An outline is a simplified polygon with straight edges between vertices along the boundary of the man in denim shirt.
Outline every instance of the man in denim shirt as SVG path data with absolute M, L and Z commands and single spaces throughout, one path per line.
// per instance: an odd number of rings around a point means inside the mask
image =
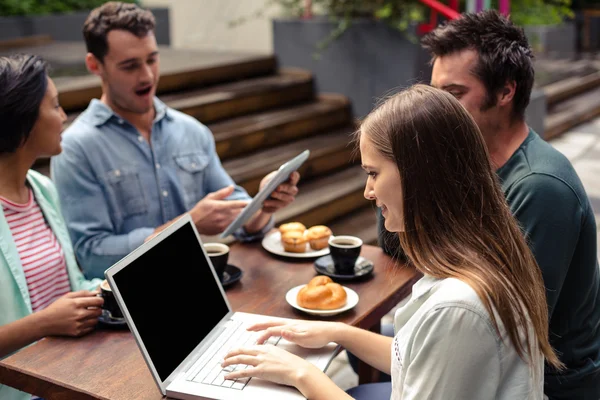
M 184 213 L 189 212 L 201 234 L 213 235 L 222 232 L 242 210 L 250 198 L 243 188 L 237 186 L 223 168 L 216 152 L 214 139 L 209 129 L 192 117 L 170 108 L 155 97 L 159 74 L 159 55 L 154 32 L 154 17 L 150 12 L 132 4 L 109 2 L 91 12 L 84 25 L 84 34 L 87 47 L 86 65 L 91 72 L 102 79 L 102 97 L 91 101 L 88 107 L 63 134 L 63 154 L 52 159 L 51 170 L 60 195 L 61 203 L 78 259 L 87 278 L 103 277 L 104 271 Z M 295 200 L 299 175 L 296 171 L 285 184 L 280 185 L 263 206 L 235 235 L 240 240 L 258 239 L 273 227 L 272 213 Z M 271 178 L 270 173 L 261 181 L 261 187 Z

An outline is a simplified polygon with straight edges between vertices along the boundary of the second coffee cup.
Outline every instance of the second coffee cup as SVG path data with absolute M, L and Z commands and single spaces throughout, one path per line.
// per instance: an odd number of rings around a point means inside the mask
M 220 243 L 205 243 L 204 248 L 212 263 L 216 273 L 220 280 L 223 281 L 224 274 L 228 261 L 229 252 L 229 248 L 227 245 Z
M 359 237 L 344 235 L 330 237 L 328 244 L 329 244 L 330 255 L 333 261 L 336 273 L 343 275 L 353 275 L 355 272 L 355 264 L 361 252 L 363 242 Z
M 108 314 L 108 317 L 112 319 L 123 319 L 124 317 L 121 310 L 106 279 L 100 285 L 101 292 L 100 296 L 102 296 L 104 300 L 104 303 L 102 307 Z

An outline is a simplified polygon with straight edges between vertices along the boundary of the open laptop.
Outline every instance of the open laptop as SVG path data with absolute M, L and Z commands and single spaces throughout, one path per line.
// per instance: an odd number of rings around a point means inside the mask
M 273 317 L 232 311 L 223 288 L 202 245 L 200 237 L 190 216 L 186 214 L 155 237 L 106 270 L 105 275 L 132 333 L 153 376 L 163 395 L 178 399 L 276 399 L 280 400 L 304 398 L 297 389 L 269 382 L 256 378 L 226 381 L 222 377 L 227 373 L 220 368 L 223 357 L 229 349 L 255 344 L 257 333 L 247 331 L 245 327 L 256 322 L 276 319 Z M 321 349 L 305 349 L 280 338 L 270 338 L 270 344 L 282 347 L 306 359 L 325 371 L 336 353 L 337 347 L 333 342 Z M 234 368 L 245 368 L 241 365 Z

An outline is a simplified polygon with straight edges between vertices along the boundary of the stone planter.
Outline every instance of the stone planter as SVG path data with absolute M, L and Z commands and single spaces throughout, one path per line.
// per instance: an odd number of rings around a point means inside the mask
M 50 35 L 53 40 L 62 41 L 83 41 L 82 30 L 83 24 L 90 11 L 77 12 L 61 14 L 30 16 L 0 17 L 0 39 L 4 40 L 34 35 Z M 170 45 L 169 8 L 150 8 L 156 19 L 156 29 L 155 33 L 158 44 L 165 45 Z
M 334 40 L 320 55 L 320 59 L 315 59 L 316 44 L 328 36 L 336 25 L 325 18 L 319 17 L 308 20 L 292 19 L 273 19 L 273 45 L 274 52 L 281 67 L 296 67 L 308 70 L 313 74 L 318 92 L 333 92 L 346 95 L 352 101 L 354 116 L 362 117 L 372 110 L 379 99 L 399 89 L 418 82 L 430 82 L 431 68 L 428 64 L 429 56 L 416 40 L 417 36 L 411 41 L 409 36 L 389 27 L 385 23 L 364 19 L 356 19 L 342 36 Z
M 540 56 L 550 58 L 573 58 L 576 54 L 576 50 L 577 36 L 575 23 L 570 21 L 557 25 L 533 26 L 529 25 L 524 27 L 525 33 L 536 56 Z

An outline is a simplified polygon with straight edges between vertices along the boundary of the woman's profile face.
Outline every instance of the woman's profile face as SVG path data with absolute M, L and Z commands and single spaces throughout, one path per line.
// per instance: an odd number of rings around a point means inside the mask
M 380 154 L 375 148 L 373 144 L 365 133 L 361 131 L 360 140 L 360 148 L 362 167 L 368 175 L 364 195 L 366 199 L 375 201 L 377 206 L 381 208 L 382 214 L 385 220 L 385 228 L 391 232 L 402 232 L 406 229 L 404 227 L 403 208 L 403 200 L 400 177 L 397 164 Z
M 28 139 L 24 145 L 38 157 L 45 156 L 47 157 L 59 154 L 62 150 L 61 143 L 61 136 L 66 116 L 58 101 L 58 92 L 52 80 L 48 78 L 48 83 L 46 93 L 40 105 L 38 118 L 36 121 Z

